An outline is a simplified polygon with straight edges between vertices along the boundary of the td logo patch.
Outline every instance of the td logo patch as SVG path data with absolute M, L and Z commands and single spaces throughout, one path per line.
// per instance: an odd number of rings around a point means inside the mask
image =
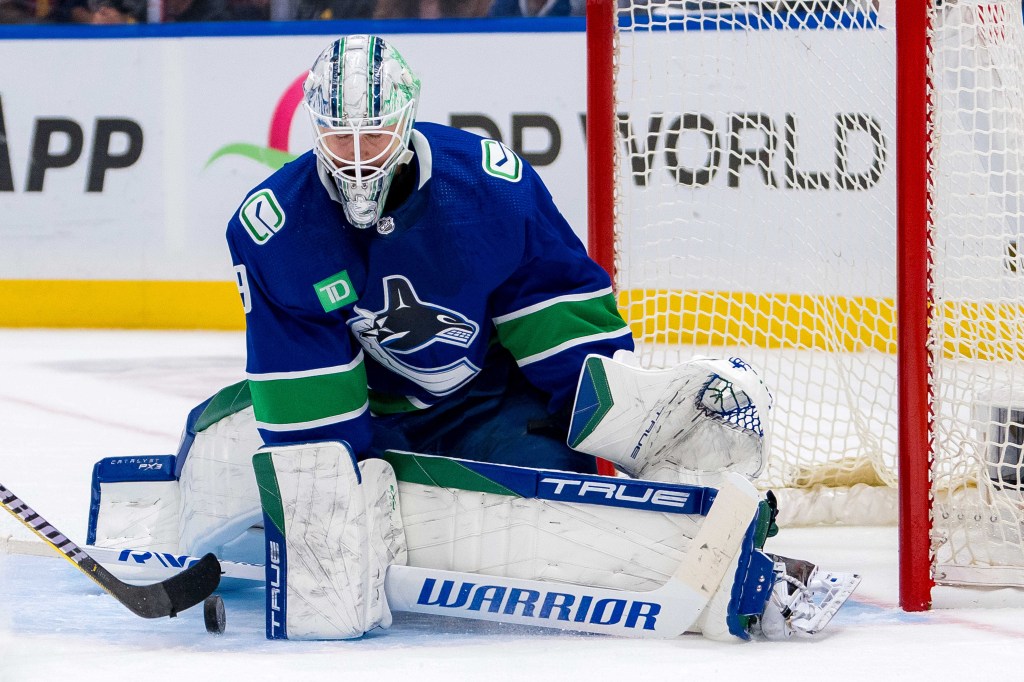
M 314 287 L 325 312 L 331 312 L 355 301 L 357 297 L 346 269 L 315 284 Z
M 522 161 L 513 151 L 500 142 L 490 139 L 483 139 L 482 144 L 482 166 L 486 174 L 512 182 L 518 182 L 522 176 Z
M 248 198 L 239 210 L 239 218 L 251 238 L 258 244 L 263 244 L 285 225 L 285 214 L 272 190 L 268 188 L 259 191 Z

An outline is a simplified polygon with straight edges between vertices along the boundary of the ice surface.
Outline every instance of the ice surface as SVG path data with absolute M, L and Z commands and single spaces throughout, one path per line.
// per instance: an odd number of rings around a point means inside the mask
M 0 554 L 0 682 L 23 682 L 69 678 L 78 681 L 124 679 L 218 681 L 293 680 L 408 680 L 418 682 L 472 680 L 744 680 L 763 677 L 802 680 L 926 679 L 931 680 L 1002 679 L 1024 639 L 1024 608 L 978 608 L 977 603 L 1024 605 L 1022 595 L 1006 590 L 942 595 L 965 608 L 904 615 L 897 607 L 896 528 L 821 528 L 784 531 L 768 549 L 812 560 L 839 571 L 862 572 L 862 586 L 819 641 L 776 643 L 715 643 L 693 635 L 670 641 L 638 641 L 552 632 L 539 629 L 397 614 L 393 628 L 356 641 L 323 643 L 269 642 L 264 639 L 261 591 L 225 593 L 229 624 L 224 636 L 206 635 L 199 609 L 157 622 L 136 618 L 62 560 Z M 91 467 L 102 456 L 172 453 L 189 409 L 220 387 L 241 379 L 244 365 L 244 338 L 232 333 L 30 331 L 0 331 L 0 481 L 79 543 L 84 541 Z M 5 514 L 0 517 L 0 536 L 31 537 Z

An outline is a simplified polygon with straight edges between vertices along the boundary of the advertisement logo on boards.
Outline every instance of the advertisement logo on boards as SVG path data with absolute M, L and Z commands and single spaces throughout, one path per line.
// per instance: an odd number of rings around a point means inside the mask
M 142 156 L 144 136 L 142 126 L 135 120 L 123 117 L 98 117 L 91 121 L 81 122 L 68 117 L 39 116 L 34 119 L 24 185 L 16 189 L 15 168 L 13 164 L 2 99 L 0 99 L 0 193 L 22 191 L 29 193 L 42 193 L 48 172 L 78 166 L 79 161 L 88 158 L 84 191 L 88 193 L 102 193 L 109 173 L 133 166 Z
M 521 177 L 522 168 L 520 158 L 535 167 L 548 166 L 556 160 L 562 148 L 562 134 L 558 123 L 551 115 L 531 113 L 511 113 L 511 144 L 505 147 L 501 130 L 495 120 L 483 114 L 453 113 L 449 114 L 449 123 L 452 127 L 470 130 L 491 139 L 484 147 L 484 169 L 490 174 L 515 182 Z M 275 171 L 300 155 L 289 152 L 289 135 L 294 115 L 302 104 L 305 73 L 293 80 L 279 98 L 272 114 L 267 143 L 263 145 L 247 142 L 236 142 L 225 145 L 214 152 L 206 162 L 206 168 L 224 156 L 239 156 L 250 159 Z M 529 133 L 547 137 L 547 144 L 543 148 L 524 150 L 523 140 Z
M 754 111 L 732 111 L 715 114 L 659 112 L 644 117 L 637 112 L 620 111 L 617 116 L 622 157 L 634 185 L 646 189 L 656 168 L 666 173 L 681 187 L 698 188 L 717 183 L 734 190 L 759 185 L 770 189 L 864 191 L 873 189 L 883 178 L 892 156 L 889 126 L 877 112 L 843 111 L 835 113 L 828 126 L 829 134 L 816 142 L 829 161 L 819 170 L 807 170 L 800 165 L 800 151 L 806 142 L 797 133 L 811 122 L 791 111 L 778 114 Z M 506 149 L 536 168 L 553 164 L 563 149 L 563 128 L 551 114 L 510 113 L 510 144 L 505 147 L 501 128 L 495 119 L 482 113 L 449 113 L 449 125 L 479 133 L 492 141 L 485 150 L 485 171 L 515 181 L 492 171 L 506 170 L 495 165 Z M 236 142 L 219 148 L 206 163 L 207 167 L 223 156 L 244 156 L 275 171 L 299 155 L 288 151 L 289 132 L 295 113 L 302 104 L 304 73 L 289 85 L 275 105 L 266 145 Z M 527 136 L 547 138 L 545 148 L 527 150 L 523 142 Z M 689 152 L 702 148 L 705 156 L 695 164 L 683 159 Z M 579 114 L 580 131 L 585 135 L 587 114 Z
M 293 81 L 279 98 L 275 106 L 266 145 L 243 142 L 230 143 L 215 151 L 207 161 L 206 166 L 208 167 L 220 158 L 228 156 L 240 156 L 248 158 L 273 170 L 277 170 L 299 156 L 288 151 L 289 134 L 292 120 L 303 99 L 302 85 L 306 76 L 305 72 Z

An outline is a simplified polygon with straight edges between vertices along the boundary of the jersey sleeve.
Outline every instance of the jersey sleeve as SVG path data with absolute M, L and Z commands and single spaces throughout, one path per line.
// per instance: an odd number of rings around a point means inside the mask
M 492 298 L 493 321 L 501 344 L 509 351 L 530 382 L 550 395 L 549 409 L 553 414 L 568 407 L 574 395 L 581 369 L 588 353 L 611 357 L 618 349 L 633 350 L 632 334 L 618 311 L 609 276 L 587 253 L 536 174 L 530 168 L 522 180 L 532 182 L 533 205 L 524 220 L 523 257 L 517 269 L 495 292 Z
M 266 247 L 250 243 L 233 225 L 228 231 L 228 243 L 246 316 L 247 374 L 257 426 L 264 441 L 268 445 L 328 440 L 345 440 L 357 455 L 363 454 L 370 444 L 370 419 L 366 373 L 362 350 L 355 347 L 342 316 L 322 313 L 302 299 L 303 291 L 290 289 L 287 279 L 267 270 L 271 268 L 265 261 L 265 255 L 253 251 Z M 284 272 L 288 263 L 274 263 Z

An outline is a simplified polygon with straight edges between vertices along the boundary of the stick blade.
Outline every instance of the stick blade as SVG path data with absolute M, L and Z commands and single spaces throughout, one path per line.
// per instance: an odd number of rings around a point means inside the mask
M 93 577 L 119 601 L 135 614 L 144 618 L 175 617 L 178 613 L 201 603 L 218 588 L 221 576 L 221 566 L 215 555 L 210 553 L 202 557 L 199 561 L 180 573 L 164 581 L 150 585 L 130 585 L 120 581 L 98 564 L 87 569 L 93 573 Z M 109 582 L 103 579 L 109 575 Z

